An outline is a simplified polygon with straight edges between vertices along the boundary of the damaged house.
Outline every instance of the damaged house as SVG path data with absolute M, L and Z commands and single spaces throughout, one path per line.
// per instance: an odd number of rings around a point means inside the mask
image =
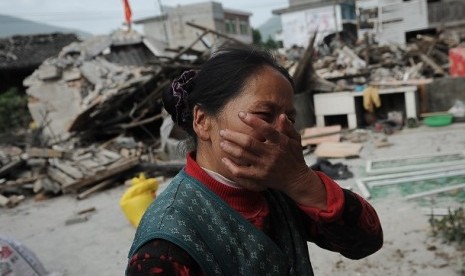
M 161 111 L 161 106 L 156 100 L 164 85 L 159 83 L 161 72 L 148 65 L 158 60 L 157 56 L 161 53 L 155 42 L 146 39 L 136 32 L 124 32 L 120 31 L 107 35 L 93 37 L 83 42 L 77 42 L 64 47 L 57 57 L 48 59 L 30 76 L 23 82 L 27 88 L 27 93 L 30 98 L 28 106 L 33 119 L 43 130 L 44 135 L 53 142 L 61 141 L 69 137 L 70 132 L 80 131 L 89 137 L 111 135 L 129 130 L 138 125 L 153 123 Z

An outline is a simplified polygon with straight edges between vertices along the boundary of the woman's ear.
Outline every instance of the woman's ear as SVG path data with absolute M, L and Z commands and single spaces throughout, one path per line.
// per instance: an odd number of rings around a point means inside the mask
M 196 133 L 198 138 L 202 140 L 210 140 L 211 120 L 209 116 L 201 109 L 199 105 L 195 105 L 193 109 L 193 128 Z

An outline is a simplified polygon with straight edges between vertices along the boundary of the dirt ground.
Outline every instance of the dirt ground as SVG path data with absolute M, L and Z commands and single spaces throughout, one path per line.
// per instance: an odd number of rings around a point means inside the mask
M 128 252 L 135 230 L 128 222 L 120 210 L 118 202 L 125 189 L 123 185 L 97 194 L 80 202 L 68 194 L 50 200 L 39 202 L 29 200 L 12 209 L 0 209 L 0 235 L 5 235 L 16 239 L 33 250 L 47 269 L 61 275 L 123 275 L 126 264 Z M 370 199 L 381 219 L 385 240 L 383 248 L 372 256 L 356 261 L 347 259 L 339 254 L 320 249 L 313 244 L 308 247 L 316 275 L 459 275 L 457 271 L 465 258 L 463 254 L 452 247 L 430 237 L 429 217 L 422 212 L 425 207 L 414 201 L 409 202 L 395 195 L 389 195 L 383 198 Z M 344 160 L 334 160 L 348 165 L 356 177 L 343 181 L 339 181 L 340 185 L 358 192 L 354 179 L 363 176 L 366 160 L 373 158 L 398 157 L 415 154 L 443 152 L 465 151 L 465 124 L 454 124 L 448 127 L 436 128 L 421 127 L 416 129 L 406 129 L 388 137 L 393 146 L 376 149 L 370 140 L 364 143 L 360 158 Z M 96 210 L 87 221 L 66 226 L 64 222 L 78 211 L 95 206 Z M 436 208 L 455 207 L 462 205 L 451 198 L 450 202 L 443 202 L 432 206 Z M 305 157 L 309 165 L 316 160 L 311 154 Z

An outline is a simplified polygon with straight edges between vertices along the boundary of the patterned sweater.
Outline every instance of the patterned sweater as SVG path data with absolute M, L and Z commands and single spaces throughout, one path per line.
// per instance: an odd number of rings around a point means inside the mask
M 306 222 L 310 241 L 325 249 L 338 252 L 351 259 L 358 259 L 368 256 L 381 248 L 383 241 L 382 229 L 376 213 L 369 203 L 354 193 L 340 188 L 337 184 L 322 173 L 317 172 L 325 185 L 327 192 L 327 211 L 299 205 L 300 209 L 308 216 Z M 200 267 L 184 250 L 172 243 L 161 239 L 155 239 L 142 246 L 130 259 L 127 270 L 127 275 L 205 275 Z M 273 240 L 277 239 L 268 217 L 270 209 L 267 202 L 261 193 L 231 187 L 218 182 L 207 174 L 194 160 L 194 155 L 192 154 L 187 157 L 186 173 L 198 180 L 223 200 L 246 219 L 269 236 Z

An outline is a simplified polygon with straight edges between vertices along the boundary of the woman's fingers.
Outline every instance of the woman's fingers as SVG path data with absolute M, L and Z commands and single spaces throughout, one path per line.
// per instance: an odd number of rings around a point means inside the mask
M 234 158 L 235 162 L 236 163 L 240 165 L 248 165 L 257 163 L 259 161 L 259 157 L 251 150 L 235 143 L 231 142 L 227 140 L 223 140 L 222 142 L 221 140 L 220 146 L 225 153 Z
M 253 134 L 246 134 L 234 131 L 227 129 L 225 129 L 220 131 L 220 135 L 223 139 L 224 141 L 228 141 L 239 146 L 248 151 L 256 155 L 260 155 L 262 151 L 261 147 L 263 143 L 256 139 Z
M 236 163 L 229 158 L 224 156 L 221 160 L 229 170 L 235 178 L 239 179 L 258 180 L 262 180 L 263 175 L 260 172 L 260 170 L 257 170 L 256 166 L 250 165 L 252 166 L 241 166 Z
M 242 121 L 254 130 L 254 134 L 257 139 L 262 142 L 267 141 L 274 143 L 279 143 L 280 134 L 273 126 L 257 117 L 249 113 L 243 112 L 239 112 L 238 116 Z
M 300 135 L 295 128 L 293 124 L 289 119 L 286 114 L 280 114 L 280 115 L 278 119 L 278 131 L 284 134 L 290 138 L 292 139 L 300 142 L 301 137 Z

